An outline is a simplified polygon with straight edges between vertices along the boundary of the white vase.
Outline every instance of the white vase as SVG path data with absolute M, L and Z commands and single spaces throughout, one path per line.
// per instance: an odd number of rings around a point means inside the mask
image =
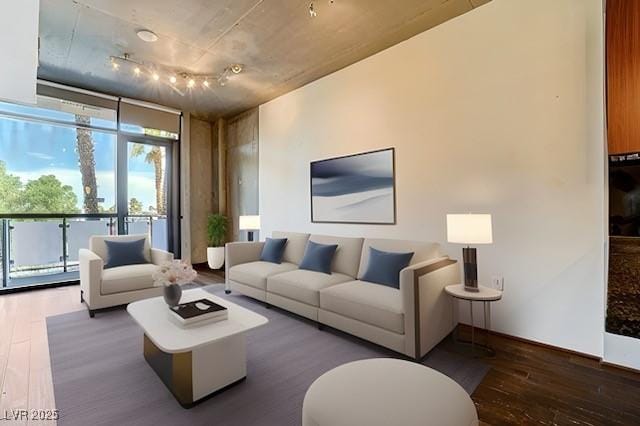
M 207 256 L 208 264 L 211 269 L 220 269 L 224 265 L 225 257 L 225 247 L 207 247 Z

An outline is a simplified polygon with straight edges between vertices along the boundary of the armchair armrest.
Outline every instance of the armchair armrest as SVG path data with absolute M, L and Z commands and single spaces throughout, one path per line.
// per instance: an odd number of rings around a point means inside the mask
M 174 254 L 163 250 L 152 248 L 151 251 L 151 263 L 158 265 L 159 265 L 163 262 L 168 261 L 170 261 L 174 259 Z
M 81 289 L 83 293 L 83 298 L 89 307 L 91 306 L 91 299 L 95 300 L 100 295 L 100 287 L 102 276 L 103 266 L 104 264 L 102 258 L 93 252 L 87 249 L 79 249 L 79 269 Z
M 455 326 L 453 319 L 453 306 L 451 300 L 444 291 L 445 286 L 459 282 L 460 278 L 459 268 L 456 260 L 445 257 L 441 257 L 412 265 L 402 270 L 400 274 L 400 289 L 403 302 L 405 317 L 406 353 L 419 359 L 441 340 L 448 335 Z
M 260 260 L 262 250 L 264 246 L 264 242 L 233 242 L 225 244 L 225 287 L 228 292 L 230 288 L 228 281 L 229 273 L 229 268 L 236 265 Z

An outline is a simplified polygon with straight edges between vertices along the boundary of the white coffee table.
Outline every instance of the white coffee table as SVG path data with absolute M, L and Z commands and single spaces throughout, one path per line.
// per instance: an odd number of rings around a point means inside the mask
M 228 320 L 183 328 L 172 319 L 163 297 L 158 297 L 135 302 L 127 305 L 127 311 L 144 331 L 144 357 L 182 406 L 188 408 L 210 395 L 246 378 L 246 332 L 267 323 L 268 319 L 261 315 L 200 289 L 186 290 L 181 299 L 182 303 L 206 298 L 226 307 L 228 311 Z

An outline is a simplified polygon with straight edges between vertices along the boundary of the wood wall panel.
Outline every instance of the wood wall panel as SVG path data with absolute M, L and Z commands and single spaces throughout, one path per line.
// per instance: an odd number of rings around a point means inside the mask
M 608 140 L 609 154 L 618 154 L 636 152 L 640 152 L 640 0 L 607 0 L 607 26 L 606 35 L 607 57 L 607 92 Z

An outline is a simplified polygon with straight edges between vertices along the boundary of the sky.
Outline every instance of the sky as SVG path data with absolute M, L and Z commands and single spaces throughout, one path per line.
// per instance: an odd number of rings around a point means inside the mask
M 76 132 L 74 128 L 36 122 L 17 120 L 0 117 L 0 160 L 5 162 L 8 173 L 19 177 L 24 184 L 43 175 L 53 174 L 64 184 L 71 186 L 78 199 L 78 209 L 82 208 L 83 194 L 77 154 L 75 150 L 76 140 Z M 113 133 L 92 131 L 95 149 L 96 173 L 98 188 L 98 197 L 106 199 L 101 204 L 106 210 L 115 204 L 115 162 L 116 135 Z M 129 198 L 134 197 L 141 201 L 144 207 L 155 206 L 155 197 L 154 170 L 152 165 L 146 163 L 143 155 L 135 158 L 129 158 L 129 181 L 128 186 Z M 52 114 L 65 114 L 53 111 Z

